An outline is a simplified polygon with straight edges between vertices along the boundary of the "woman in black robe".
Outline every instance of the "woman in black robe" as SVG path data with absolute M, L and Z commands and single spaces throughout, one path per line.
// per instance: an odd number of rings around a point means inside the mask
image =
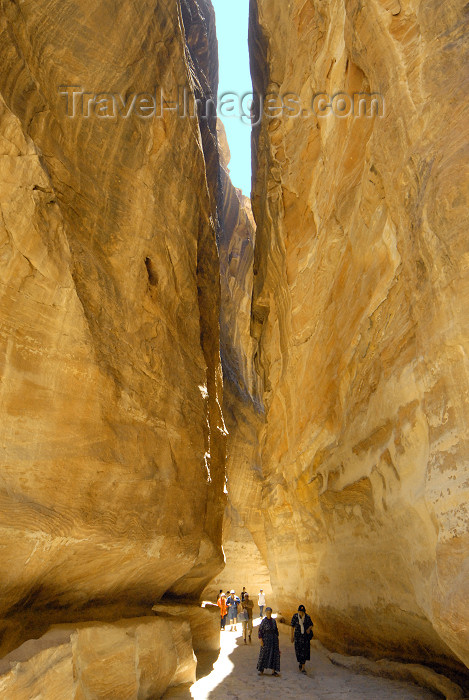
M 279 676 L 280 672 L 280 660 L 279 637 L 279 631 L 275 619 L 272 618 L 272 609 L 268 606 L 265 610 L 266 616 L 262 621 L 259 627 L 258 636 L 260 640 L 261 647 L 257 667 L 259 675 L 263 675 L 264 669 L 272 669 L 274 676 Z
M 294 642 L 296 657 L 299 664 L 299 669 L 302 673 L 306 673 L 305 664 L 307 660 L 310 660 L 310 642 L 313 636 L 313 623 L 310 617 L 306 612 L 304 605 L 300 605 L 297 613 L 294 614 L 291 621 L 291 642 Z

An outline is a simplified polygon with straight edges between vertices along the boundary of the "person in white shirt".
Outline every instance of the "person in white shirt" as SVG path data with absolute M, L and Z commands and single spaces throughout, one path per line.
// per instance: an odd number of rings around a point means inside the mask
M 260 589 L 260 591 L 258 597 L 258 603 L 260 611 L 260 616 L 262 619 L 263 615 L 264 607 L 266 604 L 266 600 L 264 592 L 263 594 L 263 589 Z

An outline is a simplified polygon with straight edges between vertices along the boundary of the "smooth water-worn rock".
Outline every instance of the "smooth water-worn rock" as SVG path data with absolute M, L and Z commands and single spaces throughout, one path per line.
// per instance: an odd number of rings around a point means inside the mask
M 108 3 L 83 0 L 40 1 L 3 3 L 0 16 L 0 276 L 1 475 L 0 492 L 0 623 L 3 653 L 30 636 L 33 613 L 36 633 L 53 622 L 73 621 L 112 605 L 114 618 L 128 615 L 131 608 L 147 609 L 164 594 L 196 599 L 206 584 L 222 568 L 221 525 L 224 503 L 225 431 L 221 415 L 221 368 L 219 354 L 219 284 L 215 196 L 198 121 L 173 109 L 179 93 L 206 95 L 212 79 L 216 81 L 216 49 L 211 2 L 194 1 L 183 15 L 176 0 Z M 156 114 L 149 119 L 148 106 L 156 93 Z M 70 85 L 89 95 L 72 97 Z M 205 62 L 213 67 L 209 76 L 203 72 Z
M 386 660 L 375 661 L 362 657 L 345 656 L 329 652 L 316 640 L 313 644 L 316 649 L 322 649 L 335 666 L 345 668 L 359 674 L 376 676 L 380 678 L 387 678 L 396 679 L 415 684 L 436 692 L 438 697 L 442 697 L 446 700 L 461 700 L 465 697 L 462 688 L 443 675 L 439 674 L 425 666 Z
M 192 643 L 195 653 L 211 651 L 218 651 L 220 647 L 220 633 L 219 608 L 212 605 L 205 608 L 193 605 L 170 603 L 159 603 L 152 608 L 155 613 L 161 618 L 165 618 L 170 621 L 176 618 L 185 621 L 189 623 L 192 637 Z
M 463 669 L 469 662 L 469 493 L 468 236 L 463 214 L 467 204 L 467 182 L 464 178 L 469 124 L 465 75 L 467 44 L 464 1 L 404 0 L 397 2 L 348 0 L 252 0 L 251 5 L 251 52 L 255 87 L 262 95 L 296 93 L 309 114 L 271 111 L 254 133 L 255 162 L 253 208 L 257 226 L 254 266 L 252 332 L 257 341 L 254 358 L 262 379 L 266 426 L 259 432 L 263 481 L 261 502 L 265 523 L 267 561 L 282 613 L 305 601 L 313 615 L 320 638 L 335 649 L 393 656 Z M 379 116 L 340 116 L 340 103 L 328 116 L 310 113 L 315 94 L 380 93 Z
M 194 682 L 195 678 L 196 662 L 192 647 L 191 629 L 188 620 L 149 618 L 123 620 L 112 624 L 100 622 L 70 626 L 60 625 L 53 627 L 41 638 L 26 642 L 0 662 L 0 699 L 5 700 L 30 700 L 34 698 L 47 698 L 65 700 L 83 700 L 87 698 L 98 700 L 151 700 L 161 696 L 168 687 Z

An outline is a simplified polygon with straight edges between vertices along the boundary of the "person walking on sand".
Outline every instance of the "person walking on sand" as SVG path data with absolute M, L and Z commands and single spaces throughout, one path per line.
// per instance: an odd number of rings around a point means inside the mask
M 298 607 L 298 612 L 293 615 L 291 622 L 291 642 L 294 643 L 296 657 L 299 664 L 299 671 L 306 674 L 305 664 L 307 660 L 310 660 L 310 643 L 313 636 L 313 623 L 310 617 L 306 612 L 304 604 Z
M 262 621 L 259 627 L 258 635 L 261 647 L 257 667 L 258 675 L 263 675 L 265 669 L 272 669 L 272 675 L 276 677 L 280 676 L 280 662 L 279 631 L 275 619 L 272 618 L 272 609 L 266 606 L 266 616 Z
M 224 631 L 225 629 L 227 613 L 226 597 L 221 590 L 218 598 L 217 603 L 220 609 L 221 621 L 221 630 Z
M 226 602 L 228 609 L 228 622 L 230 626 L 230 631 L 232 631 L 234 625 L 234 631 L 237 631 L 237 625 L 238 607 L 240 604 L 240 600 L 238 596 L 237 597 L 233 588 Z
M 247 644 L 247 635 L 249 639 L 249 643 L 251 643 L 251 638 L 253 627 L 253 611 L 254 603 L 250 600 L 248 592 L 245 592 L 243 601 L 241 603 L 242 613 L 244 613 L 244 618 L 242 621 L 244 644 Z
M 263 616 L 264 607 L 266 603 L 265 593 L 264 595 L 263 590 L 261 588 L 258 597 L 258 603 L 260 611 L 260 618 L 264 617 Z

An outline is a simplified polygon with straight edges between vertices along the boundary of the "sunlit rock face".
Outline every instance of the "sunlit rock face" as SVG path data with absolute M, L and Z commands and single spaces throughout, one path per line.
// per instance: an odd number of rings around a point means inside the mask
M 3 653 L 22 640 L 21 624 L 31 633 L 27 618 L 34 613 L 36 631 L 52 621 L 75 620 L 112 604 L 114 617 L 127 616 L 131 608 L 145 609 L 164 595 L 195 598 L 222 566 L 221 525 L 224 503 L 225 432 L 221 415 L 221 368 L 219 356 L 219 281 L 215 207 L 198 122 L 168 109 L 181 89 L 206 94 L 211 76 L 199 77 L 203 61 L 215 66 L 211 2 L 193 2 L 184 17 L 177 1 L 135 3 L 40 0 L 32 3 L 7 2 L 0 15 L 0 278 L 1 466 L 0 501 L 0 611 Z M 162 87 L 166 108 L 162 117 L 143 118 L 131 96 L 153 92 Z M 67 86 L 80 86 L 86 93 L 116 93 L 118 114 L 110 103 L 77 98 L 74 117 L 64 94 Z M 194 39 L 190 22 L 199 22 Z
M 465 55 L 463 2 L 358 0 L 253 0 L 251 4 L 251 55 L 257 91 L 298 94 L 308 108 L 315 94 L 378 92 L 385 98 L 384 117 L 265 117 L 254 135 L 255 159 L 253 208 L 257 226 L 254 268 L 252 331 L 257 340 L 256 363 L 262 377 L 267 426 L 261 433 L 262 497 L 269 568 L 283 613 L 304 602 L 313 613 L 319 637 L 335 649 L 391 655 L 461 668 L 469 663 L 468 404 L 468 238 L 462 210 L 467 204 L 467 189 L 463 178 L 468 125 L 467 92 L 460 77 Z

